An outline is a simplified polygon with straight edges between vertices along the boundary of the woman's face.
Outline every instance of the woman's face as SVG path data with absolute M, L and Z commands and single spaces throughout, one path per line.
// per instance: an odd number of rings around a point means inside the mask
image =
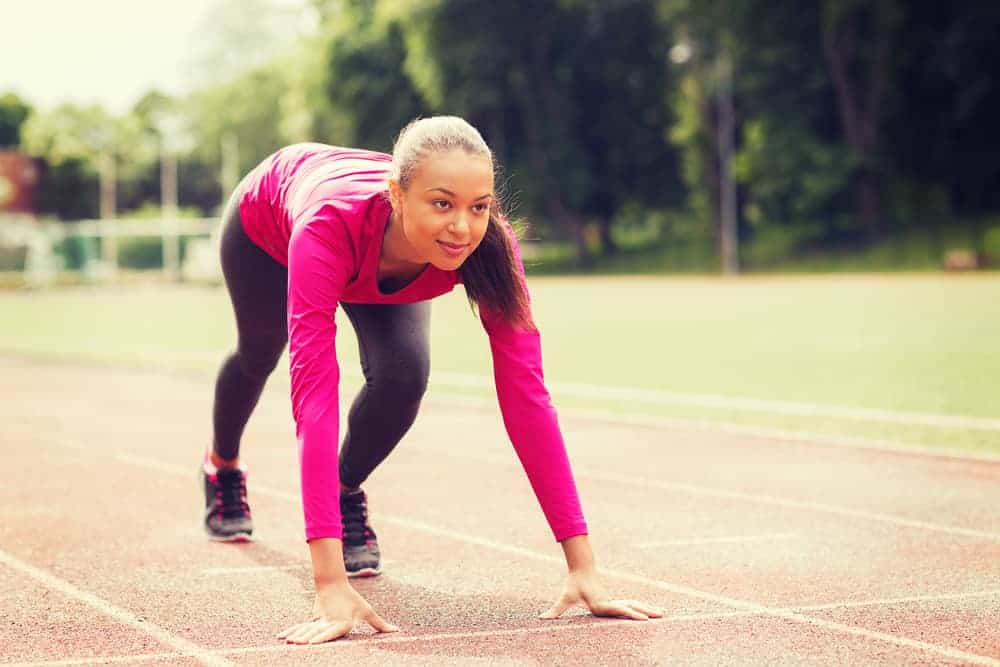
M 402 190 L 397 180 L 390 181 L 390 191 L 394 210 L 402 224 L 402 230 L 419 261 L 427 262 L 442 270 L 456 270 L 478 246 L 486 233 L 493 196 L 493 173 L 490 159 L 472 154 L 460 149 L 426 155 L 413 172 L 407 190 Z

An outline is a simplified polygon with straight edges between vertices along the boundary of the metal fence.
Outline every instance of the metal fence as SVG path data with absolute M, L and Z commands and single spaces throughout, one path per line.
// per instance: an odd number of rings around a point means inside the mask
M 218 257 L 218 218 L 102 219 L 65 223 L 37 220 L 29 216 L 0 216 L 0 272 L 13 278 L 3 282 L 33 287 L 44 287 L 54 284 L 61 276 L 70 275 L 83 282 L 116 282 L 124 272 L 151 275 L 167 280 L 217 281 L 221 279 Z

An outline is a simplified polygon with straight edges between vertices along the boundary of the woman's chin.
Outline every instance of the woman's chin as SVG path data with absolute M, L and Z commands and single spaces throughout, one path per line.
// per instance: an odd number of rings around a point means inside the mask
M 459 269 L 467 257 L 464 255 L 459 257 L 436 257 L 431 260 L 431 264 L 436 268 L 443 271 L 454 271 Z

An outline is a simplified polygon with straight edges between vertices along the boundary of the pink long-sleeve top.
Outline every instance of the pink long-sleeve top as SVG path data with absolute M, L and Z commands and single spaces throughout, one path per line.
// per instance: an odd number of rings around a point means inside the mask
M 391 211 L 385 188 L 390 171 L 391 155 L 306 142 L 286 147 L 267 158 L 244 179 L 239 209 L 245 232 L 251 240 L 288 269 L 288 324 L 292 404 L 299 446 L 300 476 L 307 539 L 342 536 L 339 496 L 338 444 L 339 440 L 339 369 L 335 349 L 335 311 L 339 303 L 410 303 L 429 299 L 451 291 L 461 279 L 457 271 L 443 271 L 429 264 L 410 284 L 392 293 L 382 293 L 376 279 L 383 235 Z M 488 335 L 493 361 L 495 386 L 504 424 L 556 540 L 588 532 L 554 409 L 544 383 L 539 332 L 516 329 L 495 314 L 481 310 L 480 318 Z M 523 280 L 523 267 L 518 253 L 518 266 Z

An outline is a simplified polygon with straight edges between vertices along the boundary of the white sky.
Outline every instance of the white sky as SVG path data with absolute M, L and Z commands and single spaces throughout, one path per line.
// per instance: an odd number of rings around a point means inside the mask
M 192 79 L 192 57 L 205 37 L 205 21 L 214 3 L 208 0 L 0 0 L 0 94 L 13 91 L 37 108 L 45 110 L 65 101 L 81 104 L 98 103 L 114 114 L 124 113 L 145 93 L 154 87 L 170 94 L 187 90 Z M 301 4 L 295 0 L 277 0 L 282 5 Z

